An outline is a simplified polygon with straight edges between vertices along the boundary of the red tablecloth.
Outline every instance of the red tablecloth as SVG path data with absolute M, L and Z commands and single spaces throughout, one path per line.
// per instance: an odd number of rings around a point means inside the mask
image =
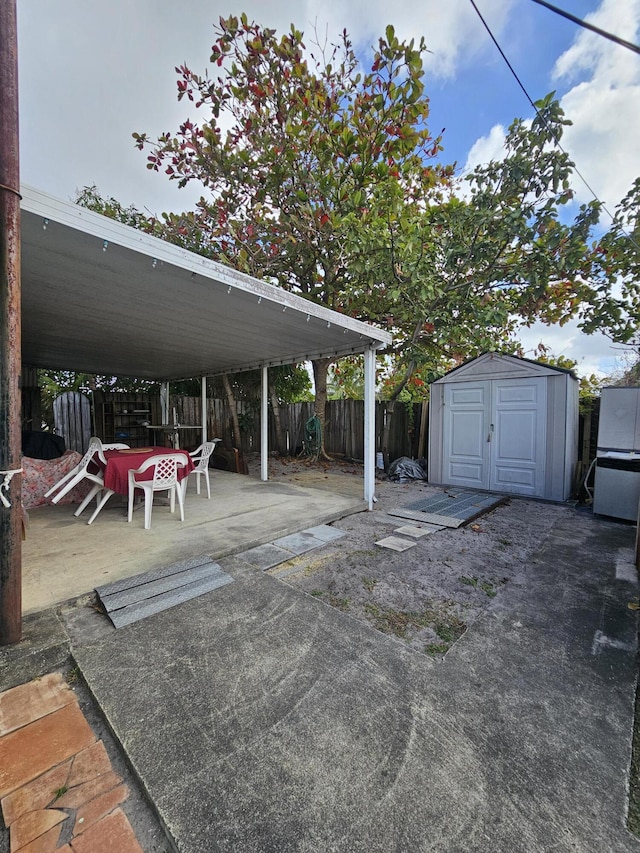
M 154 456 L 178 453 L 184 457 L 187 462 L 186 466 L 178 469 L 178 479 L 181 480 L 189 474 L 195 467 L 190 455 L 185 451 L 178 451 L 171 448 L 143 448 L 127 450 L 105 450 L 104 455 L 107 463 L 104 473 L 104 482 L 106 488 L 123 495 L 128 495 L 128 474 L 129 470 L 138 468 L 147 459 Z M 153 467 L 141 475 L 141 479 L 153 479 Z

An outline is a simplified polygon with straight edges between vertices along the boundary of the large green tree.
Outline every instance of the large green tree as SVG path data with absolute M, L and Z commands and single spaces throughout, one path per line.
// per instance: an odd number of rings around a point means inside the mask
M 164 171 L 181 185 L 198 180 L 206 191 L 193 213 L 166 217 L 165 229 L 216 257 L 336 310 L 345 311 L 353 285 L 353 269 L 345 247 L 346 234 L 366 210 L 370 194 L 386 186 L 397 196 L 431 198 L 448 180 L 452 170 L 432 162 L 441 147 L 426 125 L 429 108 L 422 81 L 425 44 L 401 43 L 390 26 L 379 42 L 368 69 L 364 73 L 345 32 L 337 45 L 314 45 L 314 53 L 307 50 L 302 33 L 293 27 L 284 37 L 247 21 L 247 17 L 221 19 L 210 59 L 219 76 L 199 76 L 183 65 L 178 70 L 178 95 L 206 113 L 200 122 L 187 119 L 175 134 L 164 134 L 152 144 L 147 167 Z M 316 414 L 324 421 L 328 359 L 313 364 L 316 383 Z M 141 149 L 150 142 L 144 134 L 133 134 Z
M 538 320 L 561 325 L 576 317 L 584 332 L 603 331 L 619 342 L 628 340 L 639 326 L 637 247 L 628 226 L 637 227 L 638 187 L 620 205 L 613 226 L 599 241 L 596 237 L 601 205 L 595 201 L 573 210 L 571 180 L 574 164 L 558 144 L 567 121 L 557 101 L 550 95 L 539 102 L 533 122 L 514 121 L 506 135 L 503 158 L 476 167 L 458 192 L 438 205 L 424 205 L 419 198 L 410 203 L 386 194 L 374 194 L 356 233 L 355 222 L 348 248 L 361 285 L 353 294 L 353 306 L 397 333 L 390 380 L 389 412 L 418 368 L 428 372 L 494 348 L 518 352 L 517 328 Z
M 593 242 L 600 209 L 595 201 L 570 215 L 572 163 L 557 145 L 567 121 L 551 95 L 539 103 L 532 123 L 515 120 L 506 138 L 505 157 L 474 169 L 464 193 L 456 192 L 452 167 L 437 163 L 442 141 L 428 130 L 429 104 L 423 81 L 424 42 L 401 43 L 390 26 L 365 65 L 357 58 L 345 31 L 336 45 L 306 44 L 297 28 L 280 37 L 243 16 L 219 20 L 211 55 L 213 73 L 200 76 L 185 66 L 178 67 L 178 99 L 190 101 L 199 120 L 187 118 L 175 133 L 165 133 L 152 142 L 145 134 L 134 133 L 137 146 L 148 151 L 148 168 L 163 172 L 181 185 L 198 181 L 205 192 L 193 212 L 164 217 L 164 236 L 352 316 L 382 323 L 397 335 L 388 359 L 392 403 L 419 367 L 426 371 L 487 349 L 518 349 L 514 334 L 519 324 L 540 320 L 563 323 L 577 316 L 586 332 L 601 328 L 618 340 L 628 339 L 637 320 L 638 288 L 629 269 L 624 272 L 624 291 L 613 295 L 624 263 L 631 263 L 622 224 L 608 235 L 610 244 Z M 317 413 L 323 421 L 328 361 L 314 364 Z M 632 219 L 639 199 L 632 195 L 621 218 Z

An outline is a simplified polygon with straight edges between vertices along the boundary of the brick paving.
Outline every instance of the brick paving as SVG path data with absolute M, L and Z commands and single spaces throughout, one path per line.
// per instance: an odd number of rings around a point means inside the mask
M 53 673 L 36 680 L 0 693 L 0 804 L 5 825 L 9 829 L 11 853 L 143 853 L 126 816 L 120 807 L 128 795 L 128 789 L 112 768 L 103 743 L 96 738 L 80 709 L 76 696 L 59 673 Z

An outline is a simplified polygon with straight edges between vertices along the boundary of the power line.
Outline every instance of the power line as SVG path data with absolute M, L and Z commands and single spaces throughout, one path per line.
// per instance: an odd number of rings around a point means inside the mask
M 486 21 L 479 10 L 474 0 L 469 0 L 494 44 L 505 62 L 528 101 L 543 124 L 556 145 L 565 155 L 569 156 L 559 139 L 552 131 L 543 115 L 539 111 L 524 85 L 499 44 Z M 593 189 L 574 163 L 574 170 L 576 174 L 593 197 L 599 204 L 601 208 L 610 218 L 614 222 L 615 218 Z M 640 250 L 640 248 L 632 236 L 627 234 L 628 239 Z M 534 0 L 534 2 L 539 2 L 539 0 Z
M 545 7 L 557 14 L 616 43 L 633 51 L 640 54 L 640 46 L 622 39 L 615 35 L 581 19 L 553 5 L 545 0 L 533 0 L 533 2 Z
M 537 113 L 538 111 L 533 100 L 529 95 L 524 85 L 518 76 L 515 70 L 506 56 L 487 23 L 478 8 L 474 0 L 469 0 L 497 49 L 532 107 Z

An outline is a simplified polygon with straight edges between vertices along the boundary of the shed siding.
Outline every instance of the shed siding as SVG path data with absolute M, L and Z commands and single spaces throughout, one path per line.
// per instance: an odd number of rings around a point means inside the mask
M 446 420 L 445 413 L 445 388 L 448 384 L 490 380 L 539 378 L 545 380 L 546 426 L 546 447 L 541 475 L 544 481 L 543 499 L 562 501 L 570 496 L 577 457 L 578 413 L 578 383 L 571 374 L 540 363 L 522 360 L 512 356 L 487 353 L 457 368 L 431 385 L 428 468 L 429 481 L 433 483 L 446 484 L 444 450 L 446 443 L 444 433 Z

